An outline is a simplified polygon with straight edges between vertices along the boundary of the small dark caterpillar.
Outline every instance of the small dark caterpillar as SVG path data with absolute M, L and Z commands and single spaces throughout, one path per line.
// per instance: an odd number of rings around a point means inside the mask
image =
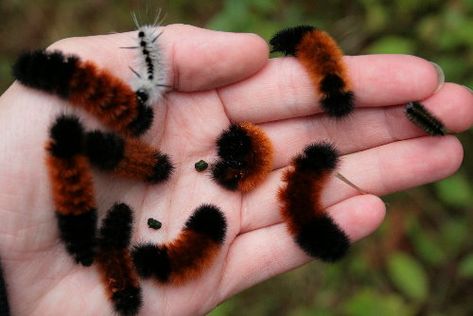
M 217 255 L 224 242 L 227 228 L 226 220 L 224 214 L 215 206 L 208 204 L 204 204 L 195 210 L 186 223 L 183 229 L 176 239 L 169 243 L 160 245 L 156 244 L 143 244 L 135 246 L 133 252 L 133 260 L 140 276 L 144 278 L 152 277 L 162 283 L 174 283 L 179 284 L 198 277 L 206 268 L 210 266 L 213 260 Z
M 136 315 L 142 304 L 141 288 L 139 282 L 139 277 L 135 269 L 129 249 L 132 231 L 133 218 L 132 210 L 125 204 L 115 204 L 108 212 L 99 231 L 98 241 L 97 262 L 102 281 L 113 304 L 115 311 L 121 315 Z
M 93 165 L 101 169 L 110 171 L 117 175 L 133 179 L 137 179 L 151 183 L 158 183 L 167 180 L 170 176 L 174 168 L 168 156 L 162 153 L 158 150 L 137 139 L 129 137 L 122 137 L 113 133 L 105 133 L 97 130 L 87 133 L 85 146 L 87 156 Z
M 237 124 L 233 124 L 218 137 L 217 144 L 218 155 L 220 159 L 212 165 L 212 177 L 217 183 L 230 190 L 238 190 L 242 192 L 247 192 L 252 190 L 266 178 L 272 167 L 273 157 L 273 149 L 271 141 L 261 129 L 252 123 L 246 122 Z
M 432 136 L 445 136 L 448 132 L 443 123 L 437 118 L 420 103 L 415 101 L 413 102 L 409 102 L 405 107 L 405 113 L 408 119 L 417 126 L 422 129 L 428 134 Z
M 100 69 L 91 62 L 81 60 L 76 55 L 65 56 L 62 52 L 54 51 L 37 50 L 20 55 L 13 67 L 14 77 L 26 86 L 34 88 L 57 95 L 69 101 L 72 105 L 82 108 L 93 115 L 107 126 L 121 133 L 133 136 L 139 136 L 149 129 L 153 121 L 153 110 L 142 102 L 140 100 L 130 86 L 104 69 Z
M 347 236 L 329 216 L 321 204 L 321 195 L 322 189 L 331 174 L 337 167 L 339 154 L 331 144 L 325 143 L 316 143 L 306 147 L 303 153 L 294 158 L 290 167 L 282 178 L 286 185 L 279 190 L 279 198 L 281 205 L 280 211 L 290 233 L 298 245 L 309 255 L 328 262 L 335 261 L 343 257 L 349 248 L 350 242 Z
M 347 72 L 346 66 L 342 59 L 343 53 L 334 40 L 325 32 L 311 26 L 302 25 L 282 30 L 275 34 L 270 41 L 272 48 L 272 52 L 281 52 L 287 55 L 294 55 L 305 68 L 311 79 L 315 90 L 320 97 L 320 102 L 323 109 L 329 116 L 340 118 L 345 116 L 352 112 L 354 105 L 354 94 L 351 88 L 351 84 Z
M 82 151 L 84 138 L 84 130 L 78 119 L 73 116 L 59 116 L 50 129 L 50 138 L 46 147 L 48 154 L 46 161 L 50 179 L 53 199 L 60 235 L 69 254 L 74 257 L 75 261 L 85 266 L 91 266 L 95 256 L 97 218 L 95 196 L 90 165 L 86 157 Z
M 135 76 L 132 82 L 132 86 L 140 100 L 149 107 L 160 101 L 170 87 L 167 83 L 168 79 L 164 53 L 159 41 L 159 37 L 165 32 L 160 28 L 161 21 L 159 21 L 160 11 L 158 11 L 154 23 L 150 25 L 140 25 L 136 14 L 133 14 L 133 20 L 138 30 L 137 35 L 137 45 L 121 48 L 133 49 L 137 50 L 136 64 L 135 68 L 129 67 Z

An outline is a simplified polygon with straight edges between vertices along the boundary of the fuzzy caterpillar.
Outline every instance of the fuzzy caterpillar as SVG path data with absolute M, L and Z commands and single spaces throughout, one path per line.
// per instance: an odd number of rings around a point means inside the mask
M 222 186 L 230 190 L 238 190 L 242 192 L 247 192 L 252 190 L 265 179 L 271 170 L 273 161 L 273 147 L 271 142 L 263 130 L 251 123 L 247 122 L 236 124 L 232 124 L 228 129 L 224 130 L 217 140 L 217 152 L 220 159 L 212 165 L 212 176 L 215 181 Z
M 141 180 L 150 183 L 157 183 L 167 180 L 171 175 L 174 168 L 168 156 L 162 153 L 158 150 L 137 139 L 129 137 L 125 137 L 112 133 L 107 133 L 96 130 L 86 134 L 85 148 L 86 154 L 92 164 L 100 169 L 109 171 L 123 177 Z
M 128 84 L 113 75 L 108 71 L 100 68 L 90 61 L 82 61 L 79 57 L 72 55 L 65 56 L 61 51 L 37 50 L 20 55 L 13 67 L 13 76 L 24 85 L 30 87 L 54 94 L 69 101 L 72 105 L 83 109 L 93 115 L 105 125 L 122 134 L 133 136 L 139 136 L 149 129 L 153 121 L 153 110 L 144 104 Z
M 180 284 L 195 278 L 202 274 L 205 269 L 210 266 L 224 242 L 227 228 L 226 220 L 224 214 L 215 206 L 208 204 L 204 204 L 197 208 L 187 221 L 183 229 L 176 239 L 166 244 L 154 244 L 148 243 L 135 246 L 133 252 L 133 259 L 139 275 L 144 278 L 152 278 L 162 283 L 169 283 Z
M 57 218 L 60 237 L 63 241 L 69 254 L 79 263 L 85 266 L 91 265 L 95 256 L 97 218 L 95 196 L 90 164 L 82 151 L 84 138 L 84 130 L 78 119 L 73 116 L 59 116 L 50 129 L 50 138 L 46 147 L 48 153 L 46 162 L 51 184 L 53 201 Z
M 445 127 L 443 123 L 429 111 L 419 102 L 409 102 L 405 107 L 405 113 L 408 119 L 417 126 L 422 129 L 428 134 L 432 136 L 443 136 L 449 132 Z
M 349 248 L 350 242 L 347 236 L 330 217 L 322 206 L 320 200 L 322 189 L 332 173 L 337 167 L 339 154 L 332 145 L 325 143 L 316 143 L 306 147 L 303 153 L 294 158 L 290 167 L 283 177 L 285 184 L 279 191 L 280 211 L 290 233 L 301 249 L 309 255 L 328 262 L 335 261 L 343 257 Z
M 282 30 L 275 34 L 270 41 L 272 52 L 281 52 L 287 55 L 292 55 L 296 57 L 306 70 L 309 75 L 315 90 L 320 97 L 321 108 L 331 117 L 340 118 L 345 116 L 352 112 L 354 105 L 354 94 L 351 88 L 351 84 L 347 72 L 346 66 L 342 59 L 343 53 L 333 38 L 323 31 L 312 26 L 302 25 Z
M 130 68 L 134 75 L 131 84 L 139 99 L 148 106 L 152 106 L 160 101 L 170 87 L 167 83 L 168 79 L 167 74 L 168 70 L 164 61 L 165 60 L 164 51 L 160 43 L 159 38 L 165 32 L 161 28 L 161 21 L 159 21 L 160 11 L 159 11 L 152 25 L 140 25 L 136 14 L 133 14 L 133 20 L 137 28 L 137 33 L 136 38 L 137 44 L 133 46 L 121 47 L 128 49 L 135 49 L 137 53 L 136 58 L 135 66 Z
M 139 277 L 135 269 L 129 249 L 132 231 L 133 218 L 132 210 L 125 204 L 121 203 L 117 203 L 108 211 L 106 216 L 102 222 L 98 237 L 97 265 L 109 298 L 113 304 L 115 311 L 121 315 L 136 315 L 142 304 L 141 288 L 139 282 Z

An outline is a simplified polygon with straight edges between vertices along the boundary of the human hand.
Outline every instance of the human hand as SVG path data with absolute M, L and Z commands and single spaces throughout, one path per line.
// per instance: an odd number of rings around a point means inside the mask
M 343 121 L 334 121 L 321 113 L 308 77 L 294 58 L 267 59 L 268 49 L 263 40 L 255 35 L 215 32 L 182 25 L 169 25 L 160 39 L 169 59 L 172 90 L 164 102 L 155 106 L 155 122 L 143 139 L 171 156 L 176 168 L 170 180 L 158 185 L 150 185 L 116 178 L 94 170 L 98 210 L 102 214 L 116 201 L 125 202 L 135 210 L 133 242 L 146 241 L 165 242 L 174 239 L 193 210 L 203 203 L 214 203 L 225 213 L 228 223 L 226 242 L 211 268 L 199 278 L 180 286 L 158 285 L 152 281 L 142 281 L 144 303 L 141 314 L 189 315 L 205 313 L 230 296 L 268 278 L 301 265 L 310 260 L 294 243 L 281 222 L 276 194 L 281 182 L 281 174 L 290 161 L 307 144 L 320 140 L 332 140 L 342 154 L 340 172 L 368 192 L 381 195 L 438 180 L 451 174 L 460 166 L 463 147 L 453 135 L 440 138 L 428 137 L 405 118 L 401 104 L 413 100 L 422 100 L 454 133 L 470 128 L 473 118 L 473 95 L 462 86 L 446 83 L 437 92 L 438 76 L 433 64 L 412 56 L 386 55 L 346 57 L 357 100 L 354 113 Z M 0 154 L 0 223 L 0 248 L 11 307 L 15 315 L 99 315 L 113 313 L 96 269 L 75 264 L 59 239 L 44 159 L 48 128 L 56 116 L 64 111 L 65 102 L 53 96 L 14 83 L 0 99 L 0 133 L 3 139 Z M 216 137 L 233 121 L 251 121 L 259 124 L 273 141 L 275 149 L 274 170 L 261 186 L 246 194 L 230 192 L 216 185 L 209 176 L 194 171 L 194 163 L 199 160 L 214 161 Z M 334 178 L 323 191 L 323 202 L 334 219 L 354 242 L 370 234 L 383 221 L 385 204 L 375 195 L 362 195 Z M 52 47 L 94 62 L 127 81 L 132 75 L 127 66 L 133 65 L 133 51 L 118 49 L 133 42 L 134 33 L 68 39 L 58 42 Z M 158 231 L 149 230 L 146 223 L 149 216 L 161 220 L 164 226 Z M 79 113 L 88 128 L 100 126 L 90 116 Z

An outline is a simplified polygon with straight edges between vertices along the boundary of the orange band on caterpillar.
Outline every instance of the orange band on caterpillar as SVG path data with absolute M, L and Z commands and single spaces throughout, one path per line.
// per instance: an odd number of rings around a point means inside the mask
M 109 170 L 120 176 L 137 179 L 152 183 L 157 183 L 168 179 L 174 169 L 168 156 L 160 151 L 137 139 L 129 137 L 122 137 L 116 134 L 97 131 L 87 133 L 86 139 L 86 153 L 93 165 L 103 170 Z
M 247 192 L 252 190 L 266 178 L 272 168 L 273 156 L 273 147 L 271 142 L 263 130 L 251 123 L 247 122 L 237 124 L 233 124 L 218 137 L 217 144 L 217 149 L 220 159 L 212 165 L 212 176 L 215 181 L 224 187 L 230 190 L 238 190 L 242 192 Z
M 182 283 L 195 278 L 202 274 L 205 269 L 209 267 L 221 248 L 224 242 L 226 231 L 226 220 L 222 212 L 215 206 L 206 204 L 199 207 L 187 221 L 183 230 L 175 240 L 169 243 L 161 245 L 153 244 L 144 244 L 136 246 L 133 251 L 133 256 L 134 262 L 140 276 L 147 278 L 152 277 L 162 283 Z
M 305 26 L 304 25 L 283 30 L 274 35 L 270 42 L 272 48 L 272 52 L 282 52 L 286 55 L 293 55 L 300 61 L 307 71 L 318 95 L 320 95 L 320 102 L 323 109 L 329 115 L 337 118 L 346 116 L 353 110 L 354 104 L 354 95 L 352 91 L 351 84 L 347 72 L 346 66 L 342 59 L 343 53 L 333 38 L 323 31 L 311 26 Z
M 93 63 L 81 60 L 76 56 L 66 56 L 58 51 L 51 52 L 43 50 L 38 50 L 20 55 L 13 68 L 13 75 L 24 85 L 55 94 L 70 101 L 73 105 L 82 108 L 93 115 L 107 126 L 121 133 L 136 136 L 143 134 L 151 125 L 153 118 L 153 110 L 141 102 L 129 85 L 106 70 L 100 69 Z
M 78 119 L 72 116 L 59 116 L 50 130 L 50 139 L 47 145 L 47 165 L 51 184 L 53 201 L 58 222 L 60 237 L 64 242 L 67 250 L 77 262 L 87 266 L 92 264 L 95 254 L 97 216 L 93 183 L 90 167 L 87 158 L 82 152 L 84 137 L 84 130 Z
M 281 213 L 290 233 L 294 238 L 297 244 L 309 255 L 325 261 L 335 261 L 341 258 L 349 248 L 350 242 L 346 235 L 330 217 L 321 204 L 321 195 L 323 187 L 338 164 L 338 152 L 328 143 L 317 143 L 306 147 L 303 153 L 295 158 L 282 178 L 286 185 L 279 190 L 279 198 L 281 205 Z
M 139 282 L 139 277 L 135 269 L 130 252 L 128 248 L 130 243 L 133 223 L 132 211 L 127 205 L 123 204 L 115 204 L 108 212 L 99 231 L 98 242 L 97 262 L 102 281 L 107 291 L 109 299 L 112 301 L 115 311 L 121 315 L 136 315 L 142 304 L 141 288 Z

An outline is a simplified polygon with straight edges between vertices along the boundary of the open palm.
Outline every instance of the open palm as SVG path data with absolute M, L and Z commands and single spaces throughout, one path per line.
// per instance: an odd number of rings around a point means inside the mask
M 166 242 L 174 239 L 193 210 L 203 203 L 211 203 L 220 207 L 227 217 L 228 227 L 225 245 L 210 269 L 199 278 L 180 286 L 160 285 L 153 281 L 142 281 L 144 303 L 141 313 L 145 315 L 192 315 L 205 313 L 226 298 L 261 281 L 298 266 L 310 260 L 292 241 L 281 221 L 276 196 L 282 172 L 293 156 L 309 143 L 320 140 L 331 140 L 343 154 L 340 172 L 368 192 L 381 195 L 437 180 L 452 174 L 462 162 L 462 148 L 456 137 L 429 138 L 404 118 L 400 104 L 413 100 L 424 100 L 424 104 L 445 121 L 449 129 L 456 132 L 469 128 L 473 120 L 473 95 L 463 87 L 447 83 L 437 91 L 439 84 L 435 67 L 427 61 L 412 56 L 386 55 L 346 57 L 357 98 L 356 111 L 346 120 L 334 121 L 321 114 L 310 82 L 303 69 L 294 58 L 267 59 L 268 49 L 263 40 L 255 35 L 215 32 L 182 25 L 169 25 L 161 38 L 169 64 L 170 82 L 173 88 L 164 101 L 155 107 L 155 122 L 143 139 L 171 156 L 176 168 L 170 180 L 156 186 L 119 178 L 94 170 L 98 209 L 101 216 L 115 201 L 125 202 L 133 208 L 135 216 L 133 242 Z M 96 268 L 79 266 L 67 255 L 58 235 L 44 159 L 44 146 L 50 124 L 59 113 L 75 111 L 58 98 L 14 84 L 0 99 L 0 250 L 12 311 L 17 315 L 111 315 L 112 310 Z M 276 147 L 273 171 L 263 184 L 248 194 L 227 191 L 214 183 L 208 173 L 195 172 L 194 163 L 201 159 L 211 162 L 215 157 L 215 139 L 230 122 L 250 121 L 257 123 L 267 132 Z M 386 205 L 375 195 L 362 195 L 334 178 L 323 192 L 324 205 L 353 242 L 371 233 L 383 219 Z M 56 43 L 52 47 L 93 61 L 127 81 L 131 75 L 128 66 L 133 64 L 133 51 L 118 49 L 133 44 L 135 32 L 103 36 L 69 39 Z M 146 223 L 149 216 L 159 220 L 164 224 L 160 231 L 149 230 Z M 100 127 L 96 120 L 78 111 L 88 129 Z

